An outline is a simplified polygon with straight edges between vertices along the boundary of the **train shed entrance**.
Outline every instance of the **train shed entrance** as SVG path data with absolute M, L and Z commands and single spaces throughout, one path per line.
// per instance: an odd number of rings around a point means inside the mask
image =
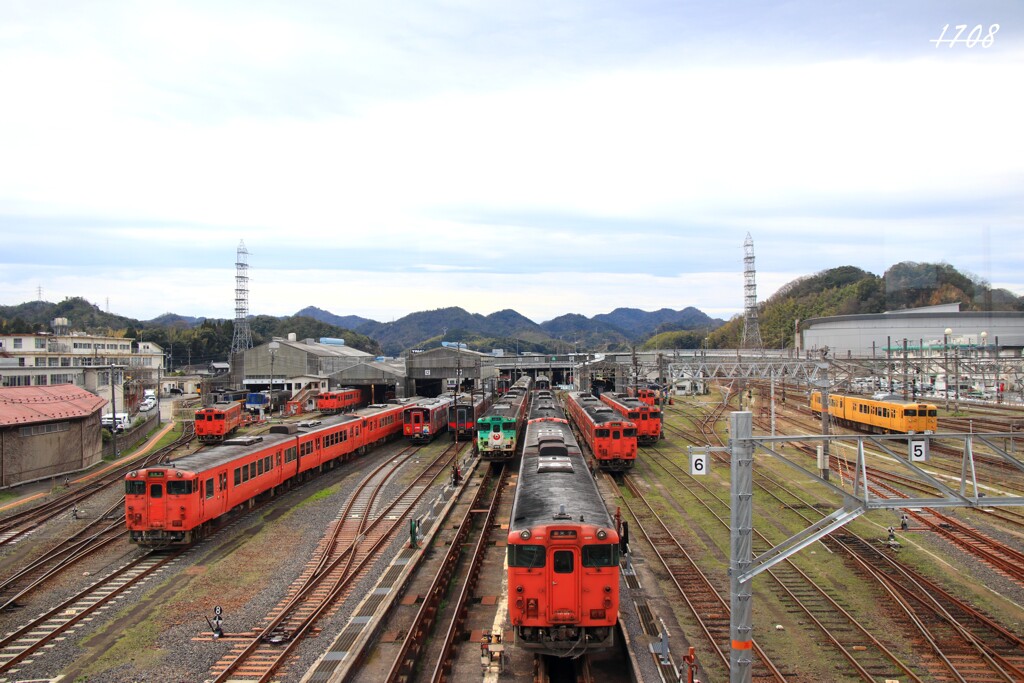
M 482 389 L 486 391 L 493 391 L 497 373 L 493 356 L 452 345 L 412 354 L 407 358 L 406 371 L 412 394 L 431 397 L 460 390 L 469 391 Z

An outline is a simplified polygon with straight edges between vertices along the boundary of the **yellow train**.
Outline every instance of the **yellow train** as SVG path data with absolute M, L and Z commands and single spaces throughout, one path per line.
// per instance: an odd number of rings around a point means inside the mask
M 865 397 L 839 394 L 829 394 L 829 414 L 842 426 L 878 433 L 933 433 L 937 431 L 937 407 L 932 404 L 896 399 L 874 399 Z M 821 392 L 812 392 L 810 402 L 812 412 L 817 416 L 821 416 Z

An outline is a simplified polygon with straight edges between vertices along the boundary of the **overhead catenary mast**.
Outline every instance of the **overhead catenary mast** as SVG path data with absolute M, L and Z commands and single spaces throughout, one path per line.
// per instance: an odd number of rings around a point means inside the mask
M 756 276 L 754 262 L 753 240 L 749 232 L 744 242 L 744 325 L 743 340 L 740 348 L 753 349 L 759 349 L 763 348 L 759 327 L 757 307 L 756 284 Z
M 233 338 L 231 350 L 232 354 L 252 348 L 253 344 L 248 317 L 248 253 L 243 240 L 240 240 L 236 258 L 235 313 Z

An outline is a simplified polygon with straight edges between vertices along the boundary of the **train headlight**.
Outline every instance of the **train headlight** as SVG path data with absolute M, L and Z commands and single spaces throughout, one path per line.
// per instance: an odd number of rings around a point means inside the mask
M 183 477 L 183 473 L 181 471 L 177 471 L 176 474 L 176 475 L 178 478 L 182 478 Z
M 522 540 L 527 540 L 531 538 L 531 533 L 529 529 L 521 531 L 520 536 Z
M 596 534 L 598 540 L 604 540 L 607 538 L 607 534 L 606 530 L 602 529 L 599 529 Z
M 136 471 L 130 471 L 128 474 L 128 476 L 133 478 L 138 476 L 138 472 Z

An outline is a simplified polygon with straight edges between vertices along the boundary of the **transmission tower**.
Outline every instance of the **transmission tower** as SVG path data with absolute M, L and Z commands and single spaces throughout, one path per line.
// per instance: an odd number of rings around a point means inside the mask
M 753 243 L 751 235 L 747 233 L 744 243 L 744 285 L 745 299 L 744 306 L 745 310 L 743 340 L 740 348 L 759 349 L 763 348 L 758 319 L 756 289 L 756 277 L 755 273 Z
M 240 240 L 236 258 L 235 315 L 231 354 L 252 348 L 253 345 L 248 317 L 248 253 L 243 240 Z

